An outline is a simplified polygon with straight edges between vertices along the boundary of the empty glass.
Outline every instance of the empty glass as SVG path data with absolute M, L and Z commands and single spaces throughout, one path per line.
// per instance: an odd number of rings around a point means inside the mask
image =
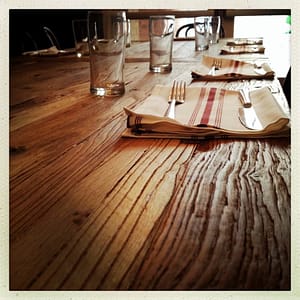
M 160 16 L 150 16 L 149 23 L 150 50 L 150 65 L 149 67 L 152 72 L 167 73 L 172 70 L 172 53 L 173 41 L 174 27 L 175 17 L 170 15 Z
M 75 44 L 75 50 L 78 58 L 79 57 L 89 54 L 88 37 L 87 20 L 85 19 L 81 19 L 77 20 L 73 20 L 72 23 L 73 32 Z
M 209 47 L 209 41 L 208 22 L 208 17 L 196 17 L 194 18 L 195 38 L 195 49 L 196 51 L 200 51 L 207 50 Z
M 88 29 L 89 39 L 90 61 L 90 89 L 92 93 L 101 96 L 119 96 L 125 93 L 125 86 L 123 76 L 124 63 L 125 59 L 126 40 L 127 36 L 126 31 L 127 28 L 126 15 L 125 11 L 92 11 L 88 13 Z
M 213 16 L 209 18 L 209 22 L 208 26 L 209 34 L 210 43 L 213 44 L 214 44 L 218 43 L 219 39 L 221 23 L 221 19 L 220 16 Z

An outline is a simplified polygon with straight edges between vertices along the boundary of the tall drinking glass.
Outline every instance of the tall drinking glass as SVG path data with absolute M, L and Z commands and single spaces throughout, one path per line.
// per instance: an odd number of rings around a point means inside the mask
M 85 19 L 80 19 L 78 20 L 72 20 L 73 36 L 74 34 L 75 48 L 77 56 L 78 57 L 82 57 L 83 55 L 87 55 L 89 54 L 88 37 L 87 20 Z
M 88 14 L 88 30 L 89 38 L 90 60 L 90 92 L 100 96 L 119 96 L 125 93 L 125 86 L 123 76 L 124 63 L 125 59 L 126 39 L 127 36 L 126 31 L 127 26 L 126 19 L 126 15 L 125 11 L 90 11 Z
M 221 19 L 220 16 L 213 16 L 209 18 L 209 30 L 210 42 L 211 44 L 215 44 L 218 43 L 219 39 L 221 23 Z
M 169 73 L 172 69 L 172 53 L 173 41 L 174 27 L 175 17 L 169 15 L 161 16 L 158 15 L 154 16 L 150 16 L 149 23 L 150 50 L 150 65 L 149 67 L 152 72 L 165 73 Z
M 194 18 L 195 38 L 195 49 L 196 51 L 200 51 L 207 50 L 209 47 L 209 41 L 208 22 L 208 18 L 206 17 L 196 17 Z

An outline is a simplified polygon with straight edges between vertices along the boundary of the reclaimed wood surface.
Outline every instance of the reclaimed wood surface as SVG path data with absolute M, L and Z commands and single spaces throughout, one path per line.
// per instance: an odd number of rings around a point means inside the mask
M 290 175 L 291 169 L 290 142 L 289 138 L 263 139 L 212 139 L 199 142 L 163 139 L 125 139 L 120 136 L 127 126 L 123 106 L 134 108 L 146 98 L 156 84 L 171 84 L 173 79 L 186 79 L 189 84 L 206 85 L 215 83 L 191 83 L 190 70 L 202 55 L 193 51 L 193 42 L 175 42 L 173 71 L 169 74 L 153 74 L 148 71 L 148 43 L 138 43 L 128 49 L 125 68 L 126 94 L 120 98 L 99 98 L 89 93 L 89 64 L 87 58 L 79 59 L 75 56 L 30 58 L 22 57 L 11 60 L 10 89 L 10 284 L 11 290 L 284 290 L 290 289 L 290 219 L 291 199 Z M 283 108 L 289 110 L 277 80 L 265 83 L 276 87 L 274 95 Z M 237 83 L 217 83 L 231 88 Z

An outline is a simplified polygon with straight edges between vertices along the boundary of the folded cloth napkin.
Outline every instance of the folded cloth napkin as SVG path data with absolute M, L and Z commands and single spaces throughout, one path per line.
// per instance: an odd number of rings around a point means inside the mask
M 127 115 L 127 129 L 123 134 L 124 137 L 178 138 L 199 139 L 210 137 L 231 137 L 250 138 L 288 136 L 290 131 L 289 118 L 283 111 L 267 87 L 249 92 L 255 110 L 261 122 L 263 129 L 258 131 L 245 128 L 241 123 L 238 116 L 238 112 L 242 105 L 239 98 L 239 92 L 235 91 L 215 88 L 195 87 L 188 87 L 186 91 L 186 99 L 184 103 L 176 106 L 176 119 L 171 119 L 164 116 L 168 108 L 168 97 L 171 87 L 157 85 L 154 89 L 152 94 L 134 111 L 128 108 L 124 108 Z
M 211 56 L 203 56 L 201 65 L 196 69 L 192 70 L 192 76 L 194 80 L 203 81 L 231 80 L 256 79 L 274 79 L 274 72 L 267 63 L 262 64 L 259 68 L 253 64 L 237 60 L 209 57 Z M 215 75 L 209 75 L 209 72 L 216 58 L 220 63 L 221 61 L 221 67 L 215 71 Z
M 260 45 L 239 45 L 237 46 L 225 46 L 221 48 L 220 53 L 221 54 L 238 54 L 255 53 L 259 53 L 263 54 L 265 51 L 265 50 L 264 46 Z
M 232 39 L 226 42 L 227 46 L 238 46 L 255 45 L 262 45 L 263 43 L 263 38 L 234 38 L 236 39 Z
M 52 46 L 52 47 L 45 49 L 38 50 L 32 51 L 23 52 L 22 55 L 37 56 L 56 56 L 61 55 L 74 53 L 75 51 L 75 49 L 71 48 L 73 49 L 62 50 L 58 50 L 56 46 Z

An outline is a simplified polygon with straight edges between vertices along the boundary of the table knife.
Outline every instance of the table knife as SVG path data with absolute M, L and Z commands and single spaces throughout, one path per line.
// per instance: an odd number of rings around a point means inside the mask
M 240 90 L 240 99 L 243 105 L 243 107 L 239 109 L 238 114 L 239 112 L 239 119 L 243 126 L 244 126 L 248 129 L 253 130 L 262 130 L 263 128 L 259 119 L 252 105 L 250 97 L 248 88 L 244 88 Z

